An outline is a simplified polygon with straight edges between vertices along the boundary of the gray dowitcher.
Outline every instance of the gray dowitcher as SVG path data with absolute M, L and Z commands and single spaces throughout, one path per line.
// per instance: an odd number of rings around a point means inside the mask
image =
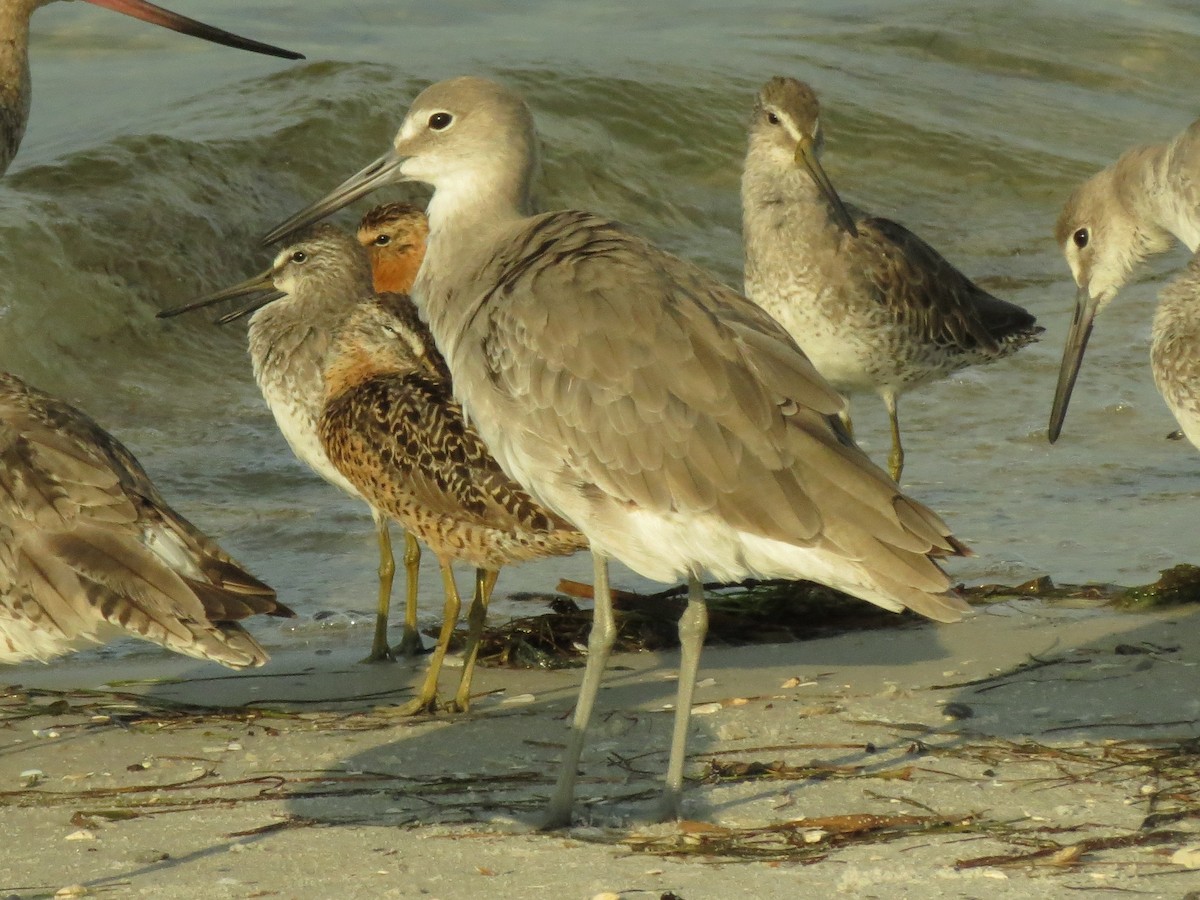
M 897 414 L 898 395 L 965 367 L 1006 357 L 1033 340 L 1043 331 L 1025 309 L 983 291 L 916 235 L 889 219 L 870 216 L 844 205 L 818 161 L 823 142 L 817 97 L 809 86 L 792 78 L 774 77 L 761 88 L 754 105 L 742 183 L 746 295 L 770 313 L 789 332 L 824 377 L 840 392 L 876 392 L 886 404 L 891 428 L 890 475 L 899 481 L 904 459 Z
M 682 651 L 675 719 L 661 813 L 670 818 L 680 814 L 687 729 L 707 614 L 700 575 L 705 569 L 728 581 L 752 575 L 815 579 L 890 609 L 911 608 L 934 619 L 953 622 L 967 607 L 933 557 L 968 553 L 933 512 L 908 497 L 854 445 L 834 417 L 844 405 L 783 329 L 762 310 L 694 265 L 670 255 L 612 222 L 578 211 L 530 215 L 530 189 L 537 155 L 532 113 L 515 92 L 485 79 L 466 77 L 434 84 L 414 99 L 392 150 L 266 236 L 273 241 L 394 180 L 431 183 L 429 244 L 413 293 L 454 376 L 455 394 L 501 467 L 539 502 L 580 528 L 589 539 L 595 562 L 596 601 L 588 661 L 558 782 L 549 805 L 546 826 L 568 825 L 584 736 L 615 633 L 607 560 L 613 556 L 655 581 L 688 580 L 689 600 L 679 625 Z
M 1 0 L 0 5 L 0 174 L 4 173 L 15 154 L 23 136 L 29 115 L 31 95 L 28 51 L 30 18 L 35 10 L 54 0 Z M 302 59 L 303 55 L 235 35 L 191 19 L 141 0 L 86 0 L 91 3 L 176 31 L 235 48 L 288 59 Z
M 360 304 L 341 329 L 325 370 L 326 401 L 319 424 L 321 440 L 330 460 L 354 484 L 373 509 L 382 510 L 428 546 L 439 559 L 446 596 L 441 634 L 422 691 L 400 711 L 405 714 L 436 710 L 439 669 L 459 616 L 460 602 L 451 564 L 460 560 L 476 567 L 475 590 L 469 613 L 464 669 L 452 708 L 461 712 L 469 706 L 470 684 L 491 590 L 501 566 L 551 555 L 567 555 L 587 546 L 583 535 L 540 507 L 500 469 L 452 396 L 450 376 L 428 330 L 407 295 L 384 294 Z
M 1060 434 L 1072 392 L 1096 317 L 1116 296 L 1138 265 L 1149 257 L 1170 250 L 1178 239 L 1195 254 L 1200 246 L 1200 145 L 1200 120 L 1196 121 L 1170 141 L 1133 148 L 1080 186 L 1068 198 L 1057 221 L 1056 236 L 1077 285 L 1076 303 L 1064 350 L 1047 433 L 1052 443 Z M 1191 441 L 1196 444 L 1194 417 L 1180 407 L 1181 387 L 1163 387 L 1191 364 L 1180 354 L 1193 355 L 1200 351 L 1177 338 L 1189 315 L 1183 295 L 1196 287 L 1195 262 L 1178 284 L 1163 292 L 1164 304 L 1156 317 L 1152 361 L 1157 385 Z M 1183 419 L 1193 419 L 1191 433 Z
M 409 294 L 424 255 L 428 226 L 423 210 L 408 203 L 391 203 L 378 206 L 364 214 L 356 234 L 359 243 L 368 250 L 375 293 Z M 422 649 L 417 625 L 420 551 L 419 541 L 407 529 L 405 533 L 406 601 L 403 639 L 392 652 L 409 657 Z M 386 628 L 386 611 L 381 608 L 381 614 Z
M 334 333 L 358 302 L 371 293 L 371 273 L 365 253 L 351 236 L 331 226 L 320 226 L 277 256 L 269 269 L 241 283 L 182 306 L 160 312 L 159 317 L 170 317 L 232 298 L 259 295 L 242 308 L 218 320 L 227 321 L 252 312 L 247 338 L 255 378 L 282 434 L 297 457 L 319 475 L 352 496 L 362 499 L 357 489 L 329 462 L 316 431 L 324 393 L 323 371 Z M 368 662 L 393 658 L 388 646 L 387 627 L 394 566 L 387 516 L 372 508 L 380 554 L 376 627 Z M 412 654 L 422 646 L 414 624 L 396 650 Z
M 289 617 L 294 614 L 275 599 L 275 591 L 254 577 L 165 502 L 132 453 L 81 411 L 6 374 L 0 374 L 0 662 L 42 661 L 120 636 L 139 637 L 183 654 L 237 668 L 263 665 L 267 653 L 238 623 L 253 614 Z

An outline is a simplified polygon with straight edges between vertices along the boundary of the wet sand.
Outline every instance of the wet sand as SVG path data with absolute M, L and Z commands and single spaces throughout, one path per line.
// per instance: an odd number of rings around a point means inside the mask
M 474 711 L 459 717 L 398 721 L 387 712 L 418 683 L 425 663 L 368 666 L 355 663 L 363 648 L 286 650 L 261 670 L 239 675 L 171 656 L 7 668 L 0 717 L 0 896 L 375 898 L 380 897 L 677 897 L 690 900 L 744 896 L 1035 897 L 1135 892 L 1138 896 L 1180 898 L 1200 887 L 1200 612 L 1193 607 L 1143 615 L 1014 600 L 983 607 L 964 624 L 876 630 L 789 644 L 706 648 L 694 717 L 684 824 L 647 825 L 669 740 L 675 653 L 614 656 L 584 760 L 574 828 L 549 835 L 535 831 L 539 809 L 550 791 L 581 671 L 479 670 Z

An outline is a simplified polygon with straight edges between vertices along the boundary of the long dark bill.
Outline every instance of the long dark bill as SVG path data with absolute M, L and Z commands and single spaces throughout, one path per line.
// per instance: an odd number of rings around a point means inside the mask
M 849 212 L 817 158 L 811 139 L 805 138 L 798 143 L 795 153 L 795 163 L 804 165 L 818 187 L 825 196 L 836 220 L 843 229 L 853 237 L 858 237 L 858 230 Z
M 170 318 L 185 313 L 211 306 L 224 300 L 233 299 L 265 291 L 270 298 L 258 303 L 254 309 L 285 296 L 284 292 L 275 290 L 271 269 L 269 269 L 244 281 L 185 304 L 158 312 L 157 318 Z
M 1048 439 L 1053 444 L 1060 435 L 1069 402 L 1093 327 L 1098 303 L 1093 299 L 1086 286 L 1078 289 L 1072 321 L 1063 353 L 1048 428 Z
M 90 3 L 184 34 L 234 48 L 286 59 L 304 59 L 302 54 L 246 38 L 200 22 L 142 0 L 86 0 Z
M 386 183 L 401 180 L 398 170 L 404 159 L 393 151 L 382 156 L 332 190 L 329 194 L 287 219 L 262 238 L 262 244 L 266 246 L 275 243 L 285 237 L 328 216 Z

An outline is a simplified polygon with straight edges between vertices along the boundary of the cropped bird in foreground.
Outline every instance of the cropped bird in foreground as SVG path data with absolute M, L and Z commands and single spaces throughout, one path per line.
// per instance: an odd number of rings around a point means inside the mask
M 295 455 L 325 480 L 354 497 L 363 499 L 360 493 L 329 460 L 320 442 L 318 426 L 324 395 L 323 373 L 335 332 L 370 289 L 370 270 L 366 255 L 353 238 L 333 226 L 321 226 L 277 256 L 269 269 L 243 282 L 190 303 L 158 313 L 159 317 L 170 317 L 236 297 L 253 297 L 243 307 L 218 319 L 223 324 L 251 313 L 248 341 L 254 376 L 279 428 Z M 410 569 L 408 607 L 404 637 L 394 650 L 388 647 L 387 631 L 394 566 L 387 516 L 372 506 L 380 557 L 376 625 L 371 652 L 365 661 L 380 661 L 421 652 L 421 640 L 416 627 L 416 580 Z
M 984 292 L 916 235 L 891 220 L 870 216 L 843 203 L 818 161 L 823 142 L 817 97 L 807 83 L 775 76 L 762 87 L 754 104 L 742 182 L 746 295 L 773 316 L 787 330 L 833 387 L 844 393 L 875 392 L 885 401 L 891 426 L 890 475 L 899 481 L 904 461 L 897 410 L 898 395 L 967 366 L 1008 357 L 1044 331 L 1025 309 Z
M 269 656 L 238 622 L 256 613 L 289 618 L 293 613 L 275 599 L 275 591 L 254 577 L 165 502 L 133 455 L 84 413 L 8 374 L 0 374 L 0 662 L 42 661 L 120 636 L 139 637 L 180 653 L 237 668 L 262 665 Z
M 4 174 L 16 153 L 25 131 L 30 109 L 31 93 L 28 53 L 30 19 L 34 11 L 54 0 L 0 0 L 0 174 Z M 231 47 L 286 59 L 303 59 L 300 54 L 242 37 L 188 18 L 142 0 L 86 0 L 93 4 L 179 32 Z
M 408 296 L 391 293 L 363 300 L 341 328 L 325 369 L 325 405 L 318 425 L 322 443 L 332 463 L 354 484 L 374 510 L 381 510 L 426 544 L 439 559 L 446 597 L 442 628 L 427 677 L 417 697 L 399 710 L 403 714 L 436 711 L 438 678 L 442 661 L 454 632 L 461 604 L 451 565 L 463 560 L 476 568 L 463 671 L 451 710 L 466 711 L 470 701 L 470 686 L 491 592 L 500 567 L 536 558 L 569 554 L 586 547 L 584 536 L 542 508 L 504 474 L 452 396 L 451 378 L 428 330 Z
M 1200 124 L 1199 119 L 1169 142 L 1134 147 L 1120 156 L 1116 162 L 1076 188 L 1063 207 L 1056 226 L 1056 240 L 1064 254 L 1078 288 L 1074 312 L 1064 350 L 1047 433 L 1052 443 L 1059 437 L 1072 392 L 1097 314 L 1115 298 L 1140 263 L 1154 255 L 1169 251 L 1179 240 L 1194 254 L 1186 272 L 1164 290 L 1154 319 L 1151 358 L 1155 383 L 1190 442 L 1200 447 L 1200 294 L 1200 265 L 1195 254 L 1200 246 Z
M 434 84 L 416 97 L 389 152 L 266 237 L 273 241 L 392 181 L 422 181 L 432 185 L 429 244 L 413 293 L 453 374 L 455 394 L 501 467 L 546 507 L 578 527 L 589 539 L 595 562 L 595 610 L 585 674 L 560 775 L 548 809 L 546 827 L 568 825 L 584 736 L 616 631 L 606 562 L 613 556 L 655 581 L 688 580 L 689 600 L 679 625 L 682 653 L 674 727 L 661 815 L 680 815 L 687 729 L 707 614 L 700 574 L 706 569 L 729 581 L 752 575 L 814 579 L 896 611 L 908 607 L 940 621 L 955 621 L 967 607 L 932 557 L 968 553 L 933 512 L 908 497 L 854 445 L 834 417 L 845 405 L 788 336 L 766 313 L 698 267 L 672 256 L 614 223 L 577 210 L 530 216 L 530 187 L 536 159 L 536 138 L 531 111 L 515 92 L 485 79 L 465 77 Z

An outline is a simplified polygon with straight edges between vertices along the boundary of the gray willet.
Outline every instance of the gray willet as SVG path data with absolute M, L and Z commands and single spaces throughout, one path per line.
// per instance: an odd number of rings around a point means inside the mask
M 968 552 L 934 513 L 908 497 L 856 447 L 833 417 L 844 405 L 774 319 L 701 269 L 666 253 L 614 223 L 579 210 L 529 215 L 536 138 L 531 111 L 515 92 L 485 79 L 465 77 L 434 84 L 416 98 L 389 152 L 270 234 L 272 241 L 390 182 L 414 180 L 432 184 L 429 245 L 413 292 L 454 375 L 455 394 L 501 466 L 539 501 L 587 534 L 594 557 L 596 600 L 586 668 L 559 779 L 549 804 L 546 827 L 568 825 L 585 733 L 615 632 L 607 562 L 613 556 L 649 578 L 667 582 L 687 578 L 690 597 L 679 625 L 682 653 L 674 727 L 661 810 L 663 818 L 680 816 L 688 721 L 708 615 L 699 575 L 706 569 L 727 581 L 754 575 L 814 579 L 896 611 L 908 607 L 940 621 L 955 621 L 967 607 L 932 557 Z
M 1057 221 L 1056 236 L 1077 285 L 1076 303 L 1064 350 L 1047 434 L 1051 443 L 1059 438 L 1072 392 L 1097 314 L 1116 297 L 1141 261 L 1170 250 L 1178 239 L 1195 255 L 1200 244 L 1200 126 L 1199 119 L 1169 142 L 1134 147 L 1080 186 L 1068 198 Z M 1195 256 L 1184 275 L 1164 290 L 1154 323 L 1151 359 L 1156 384 L 1188 438 L 1200 447 L 1195 374 L 1199 365 L 1200 345 L 1190 338 L 1197 333 L 1196 316 L 1200 316 L 1197 267 Z
M 899 482 L 904 460 L 897 411 L 899 394 L 968 366 L 1007 357 L 1044 331 L 1026 310 L 983 291 L 916 235 L 891 220 L 868 215 L 843 203 L 818 161 L 823 142 L 817 97 L 808 85 L 792 78 L 774 77 L 761 88 L 753 108 L 742 185 L 746 295 L 772 315 L 789 332 L 829 383 L 844 393 L 876 392 L 886 404 L 891 428 L 890 475 Z
M 491 591 L 500 567 L 534 558 L 570 554 L 587 546 L 584 536 L 534 502 L 528 494 L 504 474 L 453 398 L 450 376 L 428 330 L 407 295 L 384 294 L 360 304 L 341 329 L 325 370 L 326 402 L 318 425 L 322 443 L 332 463 L 354 484 L 372 507 L 390 516 L 427 545 L 439 559 L 446 595 L 442 629 L 427 676 L 417 697 L 399 710 L 402 715 L 436 711 L 439 670 L 455 628 L 461 605 L 451 563 L 463 560 L 476 568 L 463 671 L 451 710 L 464 711 L 469 707 L 470 685 Z
M 254 376 L 282 434 L 297 457 L 322 478 L 360 500 L 361 494 L 330 461 L 321 445 L 317 427 L 324 396 L 323 371 L 335 332 L 359 301 L 372 296 L 370 267 L 365 253 L 351 236 L 331 226 L 321 226 L 276 256 L 271 268 L 241 283 L 182 306 L 160 312 L 159 317 L 170 317 L 229 299 L 252 296 L 246 305 L 218 319 L 222 323 L 252 313 L 247 337 Z M 372 507 L 380 554 L 376 625 L 371 651 L 365 661 L 380 661 L 394 658 L 386 637 L 394 566 L 387 516 Z M 412 611 L 397 651 L 412 654 L 422 647 L 415 625 L 415 583 L 407 601 Z
M 0 374 L 0 662 L 42 661 L 123 635 L 144 639 L 183 654 L 237 668 L 263 665 L 267 652 L 240 626 L 240 620 L 255 614 L 289 617 L 294 613 L 275 600 L 275 592 L 244 569 L 211 540 L 166 504 L 132 453 L 81 411 L 6 374 Z
M 19 146 L 25 131 L 31 104 L 30 74 L 28 56 L 30 18 L 35 10 L 54 0 L 0 0 L 0 175 L 6 171 Z M 288 59 L 303 59 L 301 54 L 241 37 L 183 16 L 141 0 L 87 0 L 93 4 L 176 31 L 235 48 Z

